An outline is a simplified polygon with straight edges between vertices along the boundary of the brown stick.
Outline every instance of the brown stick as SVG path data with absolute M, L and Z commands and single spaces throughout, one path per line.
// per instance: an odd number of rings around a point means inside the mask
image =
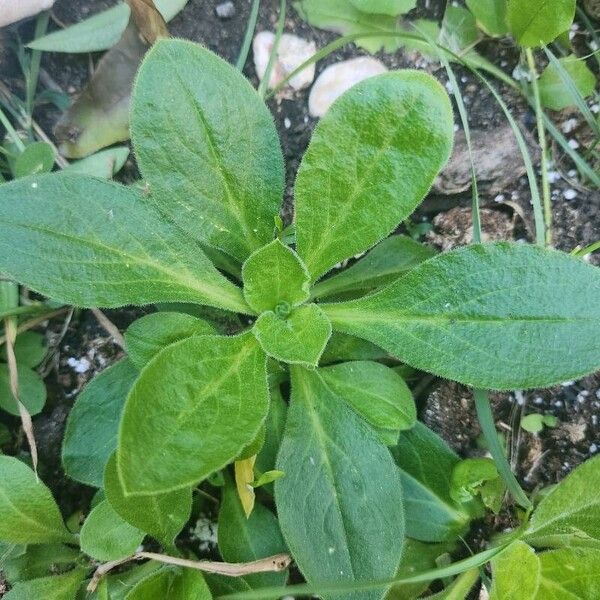
M 125 341 L 123 336 L 118 329 L 108 318 L 102 311 L 97 308 L 91 308 L 92 312 L 100 324 L 110 335 L 115 343 L 123 349 L 125 349 Z

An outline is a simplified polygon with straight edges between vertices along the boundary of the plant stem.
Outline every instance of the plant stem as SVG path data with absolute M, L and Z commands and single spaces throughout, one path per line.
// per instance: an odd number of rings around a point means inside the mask
M 547 145 L 545 132 L 544 117 L 541 105 L 540 94 L 534 57 L 531 48 L 525 50 L 529 69 L 531 76 L 531 82 L 534 99 L 534 108 L 536 116 L 538 139 L 541 155 L 542 195 L 543 199 L 545 230 L 545 245 L 551 244 L 552 211 L 550 189 L 550 185 L 548 177 L 548 168 Z
M 260 0 L 253 0 L 253 1 L 242 46 L 236 62 L 236 68 L 241 71 L 242 71 L 247 60 L 248 55 L 253 36 L 256 26 L 260 4 Z
M 526 494 L 522 489 L 513 473 L 498 439 L 487 391 L 475 389 L 474 394 L 475 404 L 478 418 L 481 428 L 490 452 L 500 475 L 506 484 L 508 489 L 520 506 L 526 509 L 530 509 L 532 505 Z
M 11 138 L 13 142 L 20 152 L 22 152 L 25 150 L 25 146 L 23 142 L 10 122 L 0 107 L 0 122 L 4 127 Z

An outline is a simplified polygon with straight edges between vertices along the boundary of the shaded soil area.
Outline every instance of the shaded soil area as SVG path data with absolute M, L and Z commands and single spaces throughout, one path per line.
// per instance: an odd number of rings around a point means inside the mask
M 521 481 L 528 490 L 556 482 L 599 449 L 600 375 L 594 375 L 577 382 L 566 382 L 552 389 L 493 395 L 494 411 L 499 430 L 507 435 L 510 453 Z M 52 352 L 44 367 L 49 393 L 47 408 L 33 421 L 43 463 L 42 477 L 51 483 L 65 512 L 82 507 L 94 493 L 65 479 L 60 468 L 60 444 L 66 416 L 80 388 L 96 373 L 115 361 L 123 352 L 89 311 L 76 311 L 69 316 L 54 320 L 46 331 Z M 488 239 L 532 240 L 532 219 L 529 187 L 518 151 L 504 146 L 515 143 L 506 136 L 506 119 L 490 92 L 467 70 L 456 68 L 472 130 L 483 140 L 478 155 L 487 170 L 482 177 L 481 196 L 484 235 Z M 553 172 L 553 245 L 567 251 L 596 242 L 600 231 L 600 192 L 584 186 L 568 160 L 556 149 Z M 426 223 L 424 239 L 445 250 L 472 241 L 468 166 L 458 155 L 454 170 L 439 180 L 428 198 L 413 217 L 413 223 Z M 433 380 L 418 396 L 421 419 L 445 438 L 463 456 L 481 455 L 480 432 L 469 390 L 457 384 Z M 237 59 L 251 5 L 250 0 L 234 0 L 235 14 L 229 19 L 218 18 L 215 9 L 217 1 L 191 0 L 183 12 L 170 23 L 173 35 L 199 41 L 231 62 Z M 268 100 L 278 128 L 287 165 L 287 184 L 284 220 L 292 220 L 292 191 L 295 174 L 316 122 L 308 113 L 308 89 Z M 84 85 L 100 55 L 43 54 L 43 81 L 75 97 Z M 59 21 L 68 25 L 116 3 L 108 0 L 88 0 L 81 2 L 58 0 L 53 11 Z M 533 147 L 535 118 L 520 94 L 498 83 L 497 87 Z M 428 63 L 416 53 L 377 54 L 389 68 L 423 68 L 447 84 L 445 72 L 436 63 Z M 486 41 L 478 49 L 497 66 L 510 75 L 519 61 L 515 49 L 502 41 Z M 316 42 L 320 49 L 337 36 L 308 27 L 289 6 L 284 30 Z M 533 412 L 556 415 L 559 425 L 533 436 L 518 427 L 521 415 Z M 556 122 L 569 139 L 584 146 L 587 132 L 573 112 L 555 114 Z M 264 0 L 261 5 L 257 31 L 274 30 L 279 2 Z M 351 45 L 332 53 L 317 64 L 317 76 L 328 64 L 367 53 Z M 441 18 L 444 1 L 421 0 L 412 17 Z M 3 79 L 16 91 L 22 86 L 14 62 L 7 55 L 0 59 Z M 106 312 L 121 331 L 144 311 L 131 309 Z M 41 107 L 36 116 L 46 132 L 50 133 L 60 114 L 56 108 Z M 119 177 L 127 182 L 137 177 L 133 156 Z M 257 84 L 251 52 L 243 72 Z M 464 136 L 457 135 L 457 152 L 465 152 Z M 30 35 L 31 23 L 20 27 L 24 38 Z M 1 415 L 15 430 L 19 429 L 16 420 Z M 25 447 L 23 438 L 13 441 L 13 447 Z

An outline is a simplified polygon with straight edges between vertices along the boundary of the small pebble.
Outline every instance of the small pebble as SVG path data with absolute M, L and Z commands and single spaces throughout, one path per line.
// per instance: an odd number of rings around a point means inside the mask
M 563 192 L 564 199 L 568 200 L 572 200 L 576 198 L 577 196 L 577 192 L 572 189 L 568 189 Z
M 290 119 L 286 117 L 284 120 L 284 126 L 287 130 L 288 129 L 291 127 L 291 123 Z
M 217 16 L 221 19 L 230 19 L 235 16 L 236 10 L 234 3 L 230 0 L 229 1 L 223 2 L 219 4 L 215 7 L 215 12 Z
M 589 448 L 589 452 L 592 454 L 595 454 L 598 450 L 598 448 L 596 444 L 594 443 L 592 443 Z

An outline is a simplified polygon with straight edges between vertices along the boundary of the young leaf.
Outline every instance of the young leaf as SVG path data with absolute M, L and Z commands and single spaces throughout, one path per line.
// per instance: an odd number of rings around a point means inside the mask
M 597 493 L 600 482 L 600 456 L 589 459 L 578 467 L 550 491 L 542 500 L 533 513 L 524 537 L 527 542 L 537 547 L 555 547 L 563 545 L 600 544 L 600 498 Z
M 383 32 L 393 32 L 399 30 L 396 17 L 384 14 L 369 14 L 360 10 L 346 0 L 301 0 L 293 4 L 295 8 L 303 19 L 313 26 L 344 35 L 363 33 L 373 34 Z M 399 39 L 389 36 L 376 37 L 371 36 L 356 40 L 355 44 L 374 54 L 383 47 L 387 52 L 392 52 L 400 46 Z M 363 5 L 373 3 L 368 0 L 360 0 Z
M 456 464 L 452 470 L 450 486 L 450 495 L 455 502 L 459 504 L 471 501 L 479 492 L 484 483 L 495 480 L 499 478 L 499 474 L 493 460 L 488 458 L 467 458 Z
M 0 186 L 0 270 L 39 292 L 68 304 L 87 307 L 112 307 L 168 301 L 203 303 L 236 311 L 248 312 L 241 291 L 216 271 L 197 245 L 192 242 L 177 228 L 164 219 L 143 195 L 130 188 L 84 176 L 62 174 L 61 176 L 45 175 L 19 180 Z
M 44 341 L 44 335 L 30 331 L 26 331 L 18 335 L 14 347 L 14 351 L 16 360 L 19 366 L 36 367 L 45 357 L 47 350 Z M 0 359 L 7 362 L 6 345 L 0 346 Z
M 316 304 L 308 304 L 292 310 L 291 314 L 286 318 L 271 311 L 262 313 L 255 323 L 252 331 L 264 351 L 270 356 L 280 361 L 292 364 L 302 364 L 308 366 L 316 366 L 331 334 L 331 323 Z
M 269 410 L 265 424 L 265 440 L 256 460 L 256 467 L 262 474 L 275 469 L 276 459 L 277 455 L 283 435 L 287 413 L 287 405 L 282 396 L 279 385 L 270 390 L 270 397 L 271 395 Z
M 310 277 L 306 268 L 293 250 L 286 246 L 277 239 L 255 251 L 245 262 L 242 269 L 243 287 L 244 296 L 248 305 L 259 314 L 265 311 L 275 311 L 278 305 L 287 306 L 287 310 L 303 303 L 309 296 L 309 283 Z
M 157 600 L 161 599 L 176 600 L 211 600 L 212 596 L 203 576 L 199 571 L 188 569 L 163 568 L 138 582 L 126 596 L 124 600 Z
M 214 326 L 206 321 L 187 314 L 175 312 L 161 312 L 144 315 L 129 326 L 124 335 L 128 354 L 131 361 L 138 369 L 142 369 L 149 361 L 165 347 L 180 340 L 197 335 L 209 335 L 217 333 Z
M 285 431 L 276 468 L 285 472 L 285 476 L 275 482 L 275 495 L 280 524 L 285 539 L 300 569 L 309 583 L 319 583 L 387 579 L 395 573 L 402 553 L 404 530 L 402 489 L 398 472 L 386 447 L 380 443 L 374 431 L 344 402 L 329 390 L 315 373 L 299 367 L 291 367 L 292 381 L 292 397 Z M 353 594 L 355 598 L 375 600 L 382 597 L 385 589 Z M 336 597 L 331 594 L 322 594 L 325 599 Z
M 406 528 L 407 535 L 418 540 L 430 542 L 438 542 L 455 539 L 464 532 L 468 524 L 469 516 L 465 509 L 456 503 L 450 495 L 450 478 L 453 469 L 460 459 L 446 444 L 442 439 L 418 421 L 410 431 L 401 432 L 397 445 L 391 451 L 396 463 L 401 469 L 404 497 Z
M 357 291 L 364 292 L 389 283 L 436 254 L 434 249 L 419 243 L 406 236 L 400 235 L 395 235 L 383 240 L 362 258 L 350 267 L 332 276 L 317 283 L 311 291 L 313 297 L 323 297 L 350 291 Z
M 109 49 L 118 42 L 129 21 L 130 10 L 125 3 L 121 3 L 64 29 L 60 29 L 38 38 L 28 44 L 28 48 L 52 52 L 83 53 L 100 51 Z M 153 0 L 156 6 L 167 22 L 174 18 L 183 8 L 189 0 Z
M 475 18 L 471 12 L 463 7 L 449 4 L 446 9 L 439 38 L 439 44 L 457 54 L 470 47 L 476 43 L 479 37 L 476 25 Z
M 396 71 L 370 78 L 354 86 L 338 99 L 317 126 L 299 169 L 295 185 L 297 250 L 315 281 L 340 261 L 368 249 L 391 232 L 399 222 L 409 216 L 424 197 L 438 172 L 448 159 L 452 145 L 453 131 L 452 109 L 446 92 L 430 75 L 416 71 Z
M 103 474 L 109 458 L 116 448 L 119 423 L 127 395 L 138 375 L 138 371 L 129 360 L 124 359 L 106 369 L 89 382 L 82 391 L 69 414 L 63 441 L 62 454 L 62 462 L 65 472 L 69 477 L 87 485 L 99 488 L 103 487 Z
M 48 488 L 36 479 L 34 472 L 26 465 L 14 457 L 0 455 L 0 513 L 2 517 L 0 521 L 0 541 L 17 544 L 30 544 L 72 542 L 74 538 L 65 527 L 59 510 Z
M 158 209 L 195 239 L 221 250 L 242 262 L 254 251 L 273 239 L 274 221 L 282 200 L 284 180 L 283 160 L 273 120 L 268 110 L 248 81 L 231 65 L 200 45 L 181 40 L 162 40 L 150 50 L 139 71 L 134 92 L 132 115 L 132 138 L 142 174 L 149 184 Z
M 66 573 L 34 579 L 17 583 L 10 591 L 3 596 L 3 600 L 31 600 L 35 599 L 52 600 L 75 600 L 79 588 L 86 575 L 86 568 L 76 568 Z
M 44 142 L 35 142 L 26 146 L 25 150 L 17 156 L 14 165 L 14 174 L 15 178 L 20 178 L 31 175 L 50 172 L 53 168 L 55 157 L 54 152 L 51 146 Z
M 81 549 L 88 555 L 100 561 L 112 561 L 132 555 L 140 545 L 144 537 L 144 532 L 126 522 L 114 510 L 106 499 L 94 507 L 86 519 L 81 529 L 80 536 Z
M 381 14 L 395 16 L 406 13 L 415 8 L 417 3 L 416 0 L 351 0 L 351 4 L 358 10 L 364 13 L 371 14 Z
M 320 364 L 324 365 L 336 362 L 363 360 L 370 360 L 374 361 L 389 358 L 389 354 L 377 346 L 365 340 L 349 335 L 334 331 L 331 336 L 320 360 Z
M 104 490 L 108 501 L 113 509 L 127 522 L 155 538 L 164 546 L 168 548 L 172 545 L 175 538 L 190 517 L 192 505 L 192 489 L 187 488 L 156 496 L 130 497 L 125 496 L 118 475 L 115 454 L 109 460 L 106 467 L 104 477 Z
M 71 163 L 61 171 L 64 173 L 75 173 L 97 177 L 105 179 L 110 179 L 119 172 L 127 160 L 130 151 L 128 146 L 117 146 L 103 150 L 77 161 Z
M 587 66 L 584 60 L 572 55 L 558 59 L 559 67 L 552 63 L 546 67 L 538 82 L 542 105 L 553 110 L 561 110 L 567 107 L 575 105 L 575 100 L 563 80 L 559 71 L 561 66 L 581 96 L 585 98 L 593 93 L 597 82 L 596 76 Z
M 118 470 L 125 495 L 153 495 L 190 487 L 230 462 L 255 438 L 267 414 L 268 402 L 265 355 L 250 333 L 233 337 L 203 336 L 189 338 L 165 348 L 144 369 L 130 392 L 121 421 L 117 459 Z
M 364 338 L 380 346 L 411 366 L 476 387 L 491 389 L 514 389 L 548 386 L 595 371 L 600 365 L 600 306 L 593 300 L 600 291 L 600 270 L 578 259 L 559 252 L 531 245 L 495 243 L 469 246 L 440 255 L 422 264 L 400 279 L 370 296 L 345 303 L 320 305 L 335 329 Z
M 508 27 L 506 22 L 507 12 L 506 0 L 466 0 L 466 4 L 469 10 L 473 13 L 480 28 L 486 33 L 491 36 L 504 36 L 508 31 Z
M 574 19 L 576 7 L 576 0 L 534 0 L 508 0 L 507 11 L 507 22 L 511 33 L 517 42 L 524 47 L 537 47 L 552 41 L 563 32 L 569 29 Z
M 250 516 L 246 517 L 235 486 L 230 476 L 227 475 L 218 518 L 218 541 L 219 549 L 224 560 L 228 562 L 250 562 L 287 551 L 277 520 L 271 511 L 257 502 Z M 287 571 L 275 573 L 264 573 L 245 576 L 245 580 L 253 589 L 270 586 L 284 585 L 287 578 Z
M 375 427 L 391 430 L 400 430 L 412 428 L 416 421 L 416 409 L 411 391 L 401 377 L 394 371 L 388 367 L 379 363 L 367 361 L 355 361 L 318 369 L 318 373 L 333 392 L 350 404 L 358 414 Z
M 19 398 L 31 416 L 38 414 L 42 410 L 46 400 L 46 389 L 44 383 L 36 372 L 28 368 L 18 368 L 19 386 Z M 7 365 L 0 363 L 0 408 L 16 416 L 20 415 L 19 409 L 12 393 L 10 383 L 10 377 Z

